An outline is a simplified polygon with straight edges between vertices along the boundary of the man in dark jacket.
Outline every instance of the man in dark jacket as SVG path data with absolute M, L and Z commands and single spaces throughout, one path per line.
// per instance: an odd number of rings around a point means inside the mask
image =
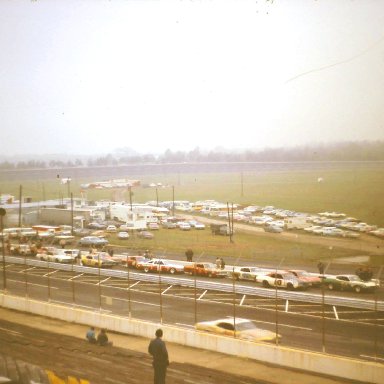
M 168 354 L 166 346 L 162 339 L 163 333 L 162 329 L 157 329 L 156 334 L 155 332 L 156 338 L 151 341 L 148 348 L 149 353 L 153 358 L 153 362 L 152 364 L 154 368 L 154 384 L 165 384 L 165 380 L 167 367 L 169 365 Z

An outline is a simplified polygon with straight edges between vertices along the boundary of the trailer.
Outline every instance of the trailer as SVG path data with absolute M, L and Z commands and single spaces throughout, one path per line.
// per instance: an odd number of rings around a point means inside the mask
M 231 235 L 231 231 L 228 225 L 229 224 L 211 224 L 210 226 L 212 234 L 215 235 L 222 235 L 227 236 Z

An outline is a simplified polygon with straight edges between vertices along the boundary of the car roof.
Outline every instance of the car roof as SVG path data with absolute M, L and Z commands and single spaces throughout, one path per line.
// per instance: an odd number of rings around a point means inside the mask
M 212 320 L 212 322 L 218 322 L 216 323 L 223 322 L 228 322 L 232 323 L 234 322 L 234 318 L 232 317 L 228 317 L 226 318 L 219 319 L 215 320 Z M 250 322 L 253 320 L 242 318 L 235 317 L 235 324 L 246 323 L 246 322 Z

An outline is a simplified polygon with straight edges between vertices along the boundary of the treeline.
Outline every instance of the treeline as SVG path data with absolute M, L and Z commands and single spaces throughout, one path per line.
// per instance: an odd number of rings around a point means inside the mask
M 98 157 L 91 157 L 85 160 L 77 159 L 71 161 L 51 160 L 46 162 L 33 160 L 12 162 L 8 161 L 0 162 L 0 169 L 4 170 L 19 169 L 33 169 L 70 167 L 113 166 L 135 164 L 183 163 L 214 162 L 281 162 L 314 161 L 384 161 L 384 141 L 378 141 L 374 142 L 349 142 L 345 143 L 282 148 L 268 148 L 261 150 L 249 150 L 237 151 L 222 149 L 216 149 L 208 151 L 202 150 L 198 147 L 190 151 L 174 151 L 167 149 L 164 153 L 159 155 L 149 154 L 110 154 Z

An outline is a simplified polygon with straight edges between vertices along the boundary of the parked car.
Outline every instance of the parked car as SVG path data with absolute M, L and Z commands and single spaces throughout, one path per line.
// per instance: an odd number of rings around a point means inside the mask
M 173 229 L 178 227 L 177 226 L 176 223 L 175 223 L 171 221 L 164 221 L 162 224 L 163 228 L 169 229 Z
M 290 290 L 299 289 L 305 290 L 310 286 L 308 282 L 301 281 L 295 276 L 291 273 L 283 271 L 284 272 L 272 272 L 261 274 L 257 276 L 257 281 L 261 283 L 265 287 L 272 287 L 285 288 Z
M 106 228 L 106 232 L 110 233 L 114 233 L 117 232 L 117 227 L 114 225 L 108 225 Z
M 344 231 L 342 229 L 334 227 L 324 227 L 324 228 L 321 234 L 325 236 L 330 236 L 341 237 L 344 235 Z
M 109 254 L 105 252 L 101 252 L 97 253 L 81 254 L 81 263 L 83 266 L 87 266 L 105 268 L 110 268 L 118 264 L 117 263 L 117 262 L 113 260 Z
M 267 232 L 275 233 L 279 233 L 283 232 L 283 228 L 279 226 L 275 225 L 267 225 L 264 227 L 264 231 Z
M 137 264 L 140 263 L 145 263 L 151 260 L 145 257 L 146 256 L 138 255 L 126 255 L 122 254 L 120 255 L 115 255 L 118 256 L 120 259 L 121 266 L 122 265 L 129 268 L 137 268 Z M 115 258 L 115 256 L 112 257 Z
M 163 272 L 173 274 L 180 273 L 184 273 L 184 266 L 180 264 L 174 263 L 170 261 L 161 259 L 153 259 L 146 262 L 138 262 L 136 266 L 138 270 L 142 270 L 147 273 L 150 272 Z
M 365 281 L 360 278 L 356 275 L 337 275 L 335 276 L 327 276 L 324 280 L 325 285 L 327 286 L 329 290 L 352 290 L 358 293 L 363 292 L 371 292 L 378 288 L 380 284 L 378 280 L 374 279 L 368 280 L 370 281 Z
M 201 230 L 205 229 L 206 225 L 202 223 L 195 220 L 189 220 L 188 222 L 191 227 L 197 229 L 197 230 Z
M 27 244 L 11 244 L 10 249 L 10 253 L 13 255 L 19 255 L 23 256 L 32 255 L 32 251 L 30 246 Z
M 147 231 L 139 231 L 137 234 L 137 235 L 139 238 L 148 239 L 153 239 L 154 237 L 154 236 L 151 232 Z
M 245 340 L 252 341 L 276 341 L 276 336 L 279 340 L 282 336 L 275 333 L 275 332 L 259 328 L 253 321 L 237 317 L 235 318 L 229 317 L 227 318 L 209 321 L 204 321 L 196 323 L 195 326 L 196 330 L 204 331 L 220 335 L 234 337 Z
M 86 226 L 90 229 L 102 230 L 106 228 L 106 226 L 107 225 L 96 222 L 92 222 L 90 223 Z
M 311 286 L 320 286 L 322 281 L 322 280 L 319 276 L 315 274 L 311 274 L 305 270 L 301 270 L 293 269 L 294 270 L 287 270 L 294 275 L 300 280 L 304 282 L 306 282 Z
M 87 236 L 91 234 L 92 230 L 84 228 L 76 228 L 72 230 L 74 235 L 79 237 L 83 237 Z
M 152 222 L 151 222 L 147 224 L 148 229 L 153 230 L 159 230 L 159 226 L 158 223 Z
M 51 262 L 62 263 L 67 263 L 67 264 L 71 263 L 74 259 L 69 255 L 65 253 L 63 249 L 58 249 L 50 247 L 49 248 L 43 249 L 42 252 L 37 253 L 36 256 L 37 259 Z
M 232 272 L 232 277 L 236 279 L 237 280 L 244 280 L 257 281 L 257 276 L 264 273 L 270 272 L 270 270 L 265 269 L 257 267 L 235 267 L 235 268 Z
M 117 238 L 123 240 L 124 240 L 129 238 L 129 233 L 125 231 L 122 231 L 118 233 Z
M 179 229 L 185 231 L 187 231 L 191 229 L 191 225 L 187 222 L 180 222 L 179 225 Z
M 101 247 L 110 243 L 108 241 L 107 239 L 95 236 L 87 236 L 82 238 L 78 241 L 78 243 L 79 245 L 84 246 L 90 246 Z
M 360 236 L 360 234 L 356 232 L 352 231 L 344 231 L 343 236 L 343 237 L 352 238 L 359 238 Z
M 195 229 L 198 230 L 204 230 L 206 228 L 205 224 L 204 224 L 200 222 L 196 222 L 194 226 Z
M 228 276 L 227 272 L 216 266 L 215 264 L 207 262 L 202 262 L 204 263 L 192 263 L 185 265 L 184 266 L 184 272 L 190 274 L 195 274 L 199 276 L 216 277 L 221 277 L 223 278 Z

